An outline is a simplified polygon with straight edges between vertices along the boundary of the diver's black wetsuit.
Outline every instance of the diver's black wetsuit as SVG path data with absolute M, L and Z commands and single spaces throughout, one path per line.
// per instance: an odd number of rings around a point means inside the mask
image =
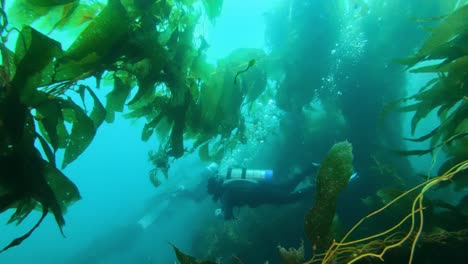
M 263 204 L 283 204 L 295 202 L 310 194 L 312 190 L 312 186 L 294 192 L 295 187 L 307 176 L 312 174 L 317 170 L 317 166 L 314 165 L 301 172 L 296 174 L 289 180 L 282 183 L 260 182 L 240 179 L 238 180 L 230 180 L 222 182 L 219 178 L 218 180 L 215 192 L 212 190 L 208 190 L 215 200 L 221 200 L 225 220 L 234 219 L 233 211 L 234 207 L 247 206 L 252 207 L 256 207 Z

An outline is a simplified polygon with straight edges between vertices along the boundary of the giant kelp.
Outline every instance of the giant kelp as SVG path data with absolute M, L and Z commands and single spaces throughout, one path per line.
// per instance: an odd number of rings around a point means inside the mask
M 468 5 L 464 5 L 441 19 L 440 24 L 430 30 L 431 34 L 418 51 L 410 57 L 400 61 L 410 68 L 412 73 L 433 73 L 435 76 L 415 94 L 397 101 L 389 105 L 387 109 L 397 109 L 403 112 L 414 112 L 411 122 L 411 131 L 413 135 L 420 121 L 433 111 L 437 111 L 439 122 L 429 133 L 412 140 L 417 142 L 430 141 L 429 148 L 421 150 L 400 151 L 401 154 L 414 155 L 421 155 L 431 153 L 441 147 L 450 157 L 447 162 L 453 163 L 452 158 L 461 161 L 468 158 L 468 143 L 467 139 L 468 133 L 468 105 L 467 101 L 468 89 L 466 84 L 468 80 L 468 23 L 465 19 L 468 15 Z M 419 63 L 425 61 L 431 65 L 426 66 L 414 67 Z
M 402 151 L 403 154 L 423 154 L 431 152 L 436 148 L 443 147 L 446 152 L 450 156 L 447 162 L 441 167 L 439 176 L 429 179 L 413 188 L 400 194 L 377 210 L 366 216 L 360 221 L 338 242 L 334 241 L 331 246 L 325 254 L 318 254 L 306 263 L 332 263 L 339 262 L 354 263 L 366 258 L 376 258 L 387 261 L 387 256 L 395 252 L 402 246 L 408 247 L 409 263 L 413 261 L 416 252 L 421 248 L 434 248 L 427 244 L 438 243 L 438 239 L 446 239 L 452 241 L 449 246 L 458 247 L 456 240 L 466 243 L 466 215 L 463 215 L 463 203 L 453 206 L 443 201 L 425 199 L 426 192 L 435 187 L 445 183 L 457 182 L 461 178 L 465 178 L 467 166 L 465 136 L 466 138 L 466 113 L 465 109 L 466 93 L 465 85 L 466 81 L 466 64 L 463 68 L 466 45 L 463 41 L 466 31 L 466 6 L 462 6 L 449 15 L 445 16 L 439 25 L 431 30 L 431 35 L 414 56 L 402 61 L 410 67 L 422 61 L 431 61 L 436 64 L 415 69 L 414 72 L 430 72 L 438 75 L 434 78 L 415 95 L 398 101 L 388 107 L 387 111 L 399 105 L 399 110 L 406 112 L 414 111 L 411 127 L 414 132 L 420 120 L 430 112 L 438 109 L 437 113 L 441 123 L 431 132 L 413 141 L 423 141 L 431 139 L 431 145 L 430 150 Z M 405 212 L 398 221 L 389 228 L 379 227 L 383 230 L 361 239 L 352 240 L 348 238 L 365 221 L 382 213 L 405 199 L 410 199 L 410 211 L 400 205 L 395 209 Z M 402 256 L 396 257 L 392 255 L 393 259 L 401 263 Z M 446 215 L 436 208 L 450 211 Z M 460 147 L 455 151 L 451 150 L 452 146 Z
M 159 91 L 130 107 L 132 111 L 126 115 L 129 117 L 146 116 L 148 121 L 143 130 L 142 138 L 147 141 L 151 135 L 157 134 L 162 143 L 159 151 L 153 154 L 152 158 L 157 168 L 160 168 L 167 176 L 169 157 L 176 158 L 199 149 L 201 159 L 208 159 L 220 161 L 226 148 L 232 147 L 243 138 L 244 121 L 240 111 L 244 104 L 252 104 L 264 90 L 266 86 L 266 70 L 264 65 L 265 55 L 262 50 L 252 49 L 238 49 L 225 58 L 218 61 L 216 67 L 200 61 L 204 56 L 191 56 L 186 63 L 190 73 L 186 80 L 180 80 L 186 92 L 180 102 L 175 101 L 174 95 L 170 87 L 175 84 L 168 83 Z M 235 73 L 244 68 L 252 58 L 263 61 L 238 78 L 240 82 L 234 83 Z M 183 142 L 188 139 L 193 139 L 194 143 L 190 146 L 186 147 Z M 192 48 L 192 55 L 197 54 L 197 49 Z
M 77 106 L 71 101 L 48 96 L 44 92 L 37 89 L 41 81 L 41 77 L 48 64 L 55 59 L 61 50 L 59 44 L 36 31 L 30 27 L 25 27 L 20 33 L 14 53 L 8 50 L 4 44 L 5 39 L 2 35 L 2 87 L 0 95 L 0 123 L 1 129 L 0 160 L 2 172 L 0 179 L 0 212 L 4 212 L 8 209 L 12 208 L 16 209 L 9 222 L 21 223 L 30 212 L 40 206 L 42 212 L 42 216 L 34 227 L 24 235 L 15 239 L 2 250 L 18 245 L 36 229 L 50 210 L 53 214 L 62 233 L 62 228 L 65 223 L 63 214 L 69 205 L 80 198 L 79 192 L 75 185 L 64 176 L 56 167 L 54 154 L 58 147 L 65 148 L 66 155 L 69 160 L 77 157 L 83 150 L 81 143 L 87 145 L 86 140 L 90 135 L 80 133 L 80 142 L 71 137 L 77 134 L 76 129 L 90 128 L 94 131 L 94 122 L 76 124 L 77 115 L 91 119 Z M 63 127 L 65 120 L 62 113 L 68 110 L 73 117 L 66 121 L 72 123 L 73 131 L 70 136 L 65 130 L 57 132 L 58 123 L 60 118 Z M 46 132 L 47 137 L 54 150 L 50 148 L 46 141 L 37 131 L 35 119 Z M 36 140 L 40 142 L 47 160 L 44 159 L 34 144 Z M 38 110 L 35 117 L 28 109 Z M 47 117 L 40 115 L 47 112 Z M 2 21 L 7 22 L 6 18 Z
M 202 48 L 198 49 L 193 45 L 193 30 L 200 13 L 196 8 L 196 1 L 153 1 L 129 3 L 118 0 L 109 0 L 108 4 L 102 7 L 98 15 L 89 16 L 81 7 L 90 7 L 90 3 L 84 1 L 77 6 L 78 1 L 18 1 L 17 4 L 26 3 L 32 9 L 38 11 L 32 19 L 21 21 L 21 17 L 14 17 L 22 23 L 8 24 L 9 10 L 13 14 L 18 10 L 17 5 L 6 11 L 2 2 L 1 23 L 1 44 L 0 135 L 0 160 L 2 171 L 0 182 L 0 211 L 5 212 L 8 208 L 16 209 L 10 221 L 19 223 L 34 209 L 42 209 L 42 216 L 36 225 L 25 235 L 14 240 L 5 249 L 18 245 L 36 229 L 48 212 L 52 212 L 61 230 L 65 222 L 63 216 L 68 205 L 79 199 L 80 195 L 75 185 L 64 176 L 57 167 L 54 157 L 59 149 L 64 150 L 62 169 L 78 158 L 91 143 L 99 127 L 104 120 L 112 121 L 115 112 L 123 110 L 125 103 L 138 110 L 137 106 L 146 105 L 139 114 L 132 113 L 134 117 L 151 116 L 156 108 L 170 124 L 171 141 L 164 153 L 177 158 L 184 154 L 182 142 L 187 109 L 197 91 L 196 76 L 190 76 L 192 61 L 203 60 Z M 43 31 L 72 30 L 86 21 L 90 21 L 67 50 L 63 50 L 59 42 L 45 35 Z M 108 94 L 105 108 L 93 88 L 79 81 L 94 77 L 98 88 L 104 72 L 114 81 L 114 87 Z M 55 13 L 61 12 L 58 20 L 52 23 L 52 27 L 38 29 L 28 24 L 40 17 Z M 204 7 L 208 9 L 211 20 L 219 13 L 222 2 L 204 1 Z M 8 50 L 7 45 L 11 30 L 19 32 L 14 50 Z M 138 90 L 132 99 L 128 96 L 135 85 Z M 154 101 L 162 93 L 166 93 L 164 100 Z M 40 142 L 42 153 L 36 147 L 35 142 Z M 14 28 L 23 23 L 27 24 L 21 28 Z M 70 22 L 78 16 L 83 18 Z

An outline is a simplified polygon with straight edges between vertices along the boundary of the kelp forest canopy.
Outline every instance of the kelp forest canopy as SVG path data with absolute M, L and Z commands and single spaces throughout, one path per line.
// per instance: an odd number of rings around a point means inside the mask
M 0 101 L 1 150 L 0 207 L 1 213 L 11 208 L 17 209 L 9 221 L 19 223 L 39 205 L 43 212 L 42 217 L 28 233 L 14 240 L 5 249 L 19 244 L 32 233 L 49 211 L 53 213 L 60 228 L 64 225 L 63 213 L 69 205 L 80 198 L 78 188 L 59 171 L 76 159 L 89 146 L 103 121 L 112 122 L 115 112 L 122 111 L 126 104 L 130 110 L 128 117 L 145 117 L 150 120 L 143 130 L 142 138 L 147 139 L 156 127 L 167 140 L 161 154 L 177 158 L 184 154 L 183 133 L 190 133 L 199 139 L 197 144 L 201 144 L 212 135 L 219 134 L 226 136 L 233 128 L 238 126 L 240 117 L 235 104 L 241 104 L 243 93 L 238 86 L 227 95 L 222 92 L 210 92 L 209 85 L 222 85 L 224 74 L 220 71 L 212 78 L 213 67 L 204 62 L 204 50 L 208 47 L 202 36 L 195 39 L 194 30 L 201 13 L 213 21 L 221 10 L 222 1 L 129 1 L 111 0 L 106 4 L 94 1 L 40 1 L 18 0 L 9 5 L 2 0 L 1 27 L 1 53 L 2 57 Z M 71 31 L 81 27 L 81 31 L 68 48 L 62 49 L 62 43 L 48 36 L 57 31 Z M 95 94 L 101 82 L 113 82 L 113 87 L 104 100 Z M 91 77 L 97 81 L 93 88 L 80 82 Z M 56 164 L 56 153 L 63 149 L 63 164 Z M 242 56 L 254 56 L 246 51 Z M 236 71 L 235 66 L 224 71 Z M 41 150 L 37 148 L 36 141 L 40 143 Z M 238 101 L 226 99 L 238 97 Z
M 128 118 L 143 118 L 146 122 L 140 135 L 143 141 L 157 136 L 159 145 L 149 156 L 155 167 L 150 173 L 150 180 L 156 187 L 162 183 L 161 174 L 166 177 L 173 161 L 191 153 L 197 153 L 200 159 L 219 162 L 229 160 L 235 151 L 249 144 L 257 152 L 268 137 L 278 153 L 289 154 L 271 156 L 276 171 L 286 175 L 289 167 L 321 160 L 335 142 L 347 139 L 353 144 L 354 167 L 371 187 L 363 195 L 373 195 L 376 190 L 388 185 L 404 186 L 401 175 L 412 174 L 408 160 L 396 155 L 388 155 L 390 145 L 399 154 L 429 154 L 440 148 L 447 153 L 447 160 L 441 170 L 467 159 L 467 54 L 468 10 L 465 2 L 452 0 L 408 1 L 365 1 L 359 0 L 317 1 L 295 0 L 278 1 L 278 7 L 265 15 L 267 49 L 240 47 L 213 64 L 208 62 L 206 54 L 211 45 L 200 29 L 200 20 L 207 20 L 214 25 L 223 8 L 223 0 L 109 0 L 105 3 L 91 0 L 3 0 L 1 9 L 0 128 L 0 213 L 14 209 L 9 222 L 21 223 L 33 210 L 40 208 L 43 216 L 28 233 L 12 241 L 5 249 L 18 245 L 36 229 L 50 211 L 61 230 L 65 222 L 63 216 L 68 206 L 80 199 L 79 190 L 61 171 L 88 148 L 103 122 L 113 123 L 116 112 Z M 411 141 L 431 140 L 429 150 L 406 150 L 401 140 L 402 120 L 395 112 L 415 112 L 410 126 L 413 133 L 418 123 L 436 108 L 440 123 L 428 134 Z M 410 71 L 434 73 L 434 78 L 415 95 L 405 98 L 406 80 L 405 65 L 411 68 L 420 62 L 438 60 L 437 64 L 417 68 Z M 426 32 L 419 28 L 422 24 L 430 30 Z M 403 12 L 404 19 L 395 18 Z
M 150 179 L 157 186 L 160 181 L 157 171 L 167 175 L 170 161 L 198 149 L 201 158 L 220 160 L 225 147 L 244 140 L 244 128 L 241 106 L 250 105 L 261 95 L 266 86 L 265 53 L 257 49 L 238 49 L 215 65 L 206 63 L 205 53 L 209 45 L 203 36 L 195 32 L 201 15 L 214 23 L 222 8 L 222 1 L 213 0 L 149 1 L 131 1 L 109 0 L 107 4 L 95 1 L 45 1 L 19 0 L 12 3 L 2 3 L 1 48 L 2 61 L 0 98 L 1 154 L 2 174 L 0 184 L 1 213 L 11 208 L 16 210 L 9 221 L 19 223 L 40 204 L 43 212 L 42 217 L 30 232 L 12 242 L 5 249 L 19 244 L 32 233 L 49 211 L 53 213 L 61 229 L 64 224 L 63 214 L 68 206 L 80 198 L 79 190 L 60 170 L 78 158 L 91 143 L 102 122 L 113 122 L 115 113 L 124 111 L 127 118 L 145 118 L 147 122 L 141 134 L 142 140 L 147 140 L 154 134 L 162 142 L 157 151 L 150 156 L 156 168 Z M 73 40 L 65 50 L 59 40 L 51 37 L 57 32 L 71 35 Z M 99 97 L 101 83 L 112 88 L 103 99 Z M 62 164 L 56 164 L 56 153 L 63 153 Z M 96 86 L 90 86 L 83 81 L 91 78 L 95 80 Z M 192 146 L 187 146 L 185 139 L 192 139 Z

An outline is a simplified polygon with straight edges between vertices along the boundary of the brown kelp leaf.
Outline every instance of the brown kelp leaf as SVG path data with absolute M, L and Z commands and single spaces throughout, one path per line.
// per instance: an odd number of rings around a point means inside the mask
M 83 3 L 83 1 L 73 1 L 63 6 L 60 18 L 53 26 L 49 32 L 51 32 L 57 29 L 63 29 L 74 28 L 78 27 L 84 23 L 89 21 L 95 18 L 95 17 L 102 8 L 100 2 L 95 2 Z
M 467 119 L 468 115 L 468 102 L 464 101 L 459 106 L 456 110 L 452 112 L 445 118 L 441 118 L 441 123 L 440 128 L 433 136 L 431 140 L 431 147 L 435 147 L 439 144 L 447 144 L 455 139 L 452 137 L 460 138 L 468 132 L 465 128 L 460 131 L 456 131 L 460 124 L 462 124 Z
M 106 95 L 106 106 L 105 108 L 107 112 L 106 118 L 106 122 L 112 122 L 114 119 L 114 112 L 122 112 L 124 108 L 125 101 L 126 101 L 129 95 L 131 90 L 131 86 L 128 77 L 123 76 L 121 77 L 115 74 L 114 79 L 114 83 L 113 90 Z
M 45 169 L 46 179 L 48 184 L 51 188 L 54 193 L 63 214 L 66 213 L 67 208 L 75 202 L 81 199 L 79 191 L 75 184 L 69 179 L 57 168 L 53 164 L 45 163 Z
M 92 119 L 86 115 L 84 111 L 71 100 L 62 100 L 62 111 L 66 110 L 66 115 L 64 111 L 65 120 L 68 120 L 68 122 L 72 123 L 72 127 L 68 143 L 65 150 L 63 163 L 62 164 L 62 169 L 66 167 L 69 163 L 75 160 L 89 145 L 93 139 L 96 132 L 96 128 Z
M 105 119 L 106 115 L 106 111 L 100 100 L 94 92 L 89 86 L 85 85 L 80 85 L 82 86 L 86 89 L 93 99 L 93 108 L 89 116 L 92 121 L 93 121 L 94 127 L 97 130 L 98 127 L 102 124 Z
M 437 127 L 430 132 L 425 135 L 422 136 L 418 138 L 413 139 L 411 138 L 402 138 L 405 140 L 415 142 L 422 142 L 430 138 L 436 133 L 439 128 L 439 126 Z
M 40 104 L 35 107 L 37 114 L 41 116 L 39 122 L 44 128 L 48 139 L 53 148 L 55 153 L 59 147 L 59 135 L 57 131 L 57 127 L 59 122 L 63 122 L 63 117 L 59 102 L 59 101 L 54 99 L 50 99 Z
M 11 7 L 7 9 L 8 18 L 9 26 L 17 27 L 18 28 L 24 25 L 30 25 L 38 19 L 48 14 L 51 8 L 51 7 L 38 6 L 32 3 L 28 0 L 18 0 L 14 1 L 9 1 L 12 2 Z
M 47 142 L 40 134 L 36 133 L 36 138 L 40 140 L 39 141 L 44 152 L 45 153 L 49 163 L 53 166 L 55 167 L 56 166 L 55 155 L 54 153 L 47 143 Z
M 1 253 L 11 248 L 19 245 L 33 233 L 36 228 L 38 228 L 47 214 L 48 212 L 48 210 L 46 206 L 42 205 L 42 213 L 41 217 L 31 229 L 25 234 L 21 236 L 16 238 L 1 250 L 0 249 L 0 253 Z M 2 199 L 0 196 L 0 200 Z
M 143 129 L 141 139 L 146 142 L 147 141 L 148 141 L 151 136 L 161 120 L 164 118 L 164 115 L 160 114 L 157 116 L 152 120 L 148 123 L 146 123 Z
M 61 44 L 54 40 L 49 38 L 31 27 L 26 26 L 21 31 L 16 43 L 15 54 L 16 73 L 11 83 L 11 84 L 16 90 L 17 88 L 23 102 L 27 102 L 29 100 L 33 100 L 37 87 L 42 81 L 42 76 L 48 74 L 40 72 L 57 57 L 62 53 Z M 51 72 L 50 75 L 54 75 Z
M 409 67 L 413 66 L 417 63 L 423 60 L 430 59 L 437 56 L 433 56 L 435 51 L 446 43 L 458 36 L 462 32 L 467 32 L 468 28 L 468 20 L 465 18 L 468 17 L 468 4 L 458 9 L 448 16 L 442 21 L 440 25 L 433 29 L 431 35 L 416 54 L 413 60 L 408 63 Z
M 42 215 L 38 222 L 27 233 L 20 237 L 14 239 L 10 244 L 3 248 L 1 252 L 10 248 L 16 246 L 29 237 L 32 233 L 40 224 L 49 211 L 51 210 L 60 229 L 63 235 L 62 227 L 65 223 L 61 207 L 53 191 L 47 182 L 45 165 L 48 163 L 42 159 L 40 153 L 34 146 L 33 141 L 27 140 L 25 135 L 22 141 L 17 143 L 10 151 L 3 153 L 0 157 L 0 166 L 2 170 L 0 177 L 0 185 L 5 192 L 0 198 L 0 213 L 9 208 L 17 208 L 10 221 L 20 222 L 27 216 L 36 205 L 42 206 Z M 24 134 L 29 137 L 29 134 Z
M 105 64 L 105 60 L 114 56 L 109 55 L 125 42 L 125 38 L 128 33 L 129 27 L 129 20 L 127 12 L 119 0 L 109 0 L 107 6 L 95 17 L 67 50 L 60 62 L 62 65 L 62 71 L 76 72 L 72 70 L 67 70 L 68 67 L 81 69 L 81 71 L 76 71 L 82 74 L 83 72 L 92 71 L 100 65 Z M 69 78 L 76 78 L 76 76 L 69 76 Z
M 466 55 L 464 55 L 448 63 L 443 64 L 439 64 L 427 66 L 422 67 L 411 70 L 411 72 L 416 73 L 435 73 L 456 72 L 461 70 L 465 70 L 468 66 L 468 51 L 467 51 Z

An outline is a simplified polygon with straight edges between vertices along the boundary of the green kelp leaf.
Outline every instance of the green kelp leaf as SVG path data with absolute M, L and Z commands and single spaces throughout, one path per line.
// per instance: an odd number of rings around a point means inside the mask
M 75 160 L 89 145 L 93 139 L 95 135 L 96 131 L 93 120 L 87 116 L 85 112 L 78 106 L 70 100 L 62 100 L 63 108 L 61 109 L 67 109 L 68 114 L 64 114 L 65 120 L 71 121 L 72 127 L 68 143 L 65 150 L 63 163 L 61 168 L 63 169 L 71 162 Z
M 468 156 L 468 118 L 463 119 L 465 120 L 461 120 L 453 132 L 456 135 L 452 135 L 449 139 L 444 140 L 442 143 L 446 143 L 443 145 L 443 149 L 446 154 L 451 156 L 466 157 Z
M 429 54 L 424 57 L 419 57 L 419 61 L 440 60 L 444 60 L 439 65 L 441 66 L 445 64 L 449 63 L 461 57 L 465 56 L 468 52 L 468 48 L 465 43 L 467 43 L 468 39 L 468 34 L 462 34 L 464 35 L 459 35 L 450 40 L 442 45 L 437 47 L 432 50 L 430 54 Z
M 468 15 L 468 5 L 464 5 L 443 19 L 439 25 L 431 30 L 431 35 L 425 42 L 415 55 L 405 59 L 399 60 L 399 62 L 406 65 L 410 68 L 420 62 L 425 60 L 442 59 L 446 60 L 448 62 L 466 54 L 466 34 L 468 31 L 468 22 L 466 18 Z
M 77 1 L 77 2 L 80 0 L 24 0 L 27 2 L 37 6 L 47 7 L 51 7 L 60 5 L 64 5 L 69 3 Z
M 400 58 L 392 60 L 395 63 L 407 66 L 406 69 L 408 69 L 412 67 L 423 60 L 425 58 L 422 56 L 412 55 L 414 56 L 409 56 L 404 58 Z
M 468 20 L 466 19 L 468 16 L 468 4 L 455 11 L 444 19 L 441 24 L 432 30 L 432 34 L 422 47 L 418 53 L 423 54 L 429 54 L 437 47 L 442 45 L 446 42 L 450 41 L 453 37 L 457 36 L 461 32 L 467 32 L 468 28 Z
M 243 96 L 238 86 L 233 83 L 232 79 L 238 69 L 230 68 L 221 62 L 218 67 L 219 70 L 213 75 L 207 83 L 202 84 L 200 92 L 200 100 L 201 122 L 203 126 L 203 130 L 207 132 L 211 131 L 223 134 L 228 134 L 239 124 L 240 112 Z
M 429 148 L 431 149 L 415 150 L 392 150 L 392 152 L 398 155 L 405 156 L 420 156 L 431 153 L 435 149 L 433 148 Z
M 232 52 L 224 59 L 218 61 L 217 71 L 211 75 L 209 80 L 201 85 L 200 98 L 201 122 L 204 132 L 214 131 L 223 135 L 229 135 L 234 128 L 239 127 L 241 115 L 240 111 L 243 101 L 250 89 L 252 100 L 263 91 L 262 76 L 264 73 L 261 66 L 264 64 L 261 61 L 256 59 L 249 70 L 246 74 L 254 74 L 251 76 L 247 76 L 238 86 L 232 82 L 237 72 L 246 70 L 253 58 L 262 58 L 263 51 L 256 49 L 237 49 Z M 259 83 L 255 84 L 254 78 L 259 78 Z M 249 87 L 249 84 L 255 86 Z
M 104 107 L 97 96 L 92 89 L 88 86 L 84 86 L 85 88 L 92 97 L 93 99 L 93 109 L 90 115 L 90 119 L 93 121 L 94 127 L 97 130 L 98 127 L 102 124 L 105 119 L 106 115 L 106 111 Z
M 173 156 L 176 158 L 180 158 L 185 153 L 183 135 L 185 125 L 183 117 L 182 119 L 178 119 L 174 120 L 170 136 L 171 142 L 170 146 L 171 146 L 170 152 L 171 156 Z
M 168 137 L 172 127 L 172 122 L 167 117 L 163 117 L 159 122 L 154 131 L 157 136 L 158 140 L 164 141 L 164 139 L 166 139 Z
M 468 130 L 465 131 L 454 135 L 442 142 L 436 145 L 432 142 L 431 148 L 427 149 L 417 150 L 390 150 L 396 154 L 404 156 L 419 156 L 431 153 L 436 149 L 442 147 L 446 148 L 450 148 L 453 142 L 456 142 L 456 140 L 464 139 L 468 137 Z M 460 156 L 463 156 L 466 154 L 466 146 L 468 145 L 463 145 L 462 148 L 465 153 Z M 450 151 L 445 150 L 450 154 L 451 154 Z M 437 129 L 438 132 L 442 129 Z
M 453 83 L 453 80 L 441 75 L 438 82 L 430 88 L 411 97 L 419 102 L 415 104 L 417 108 L 411 122 L 411 128 L 412 134 L 414 134 L 416 127 L 420 120 L 427 116 L 427 115 L 437 107 L 445 105 L 449 106 L 452 105 L 458 101 L 463 97 L 463 89 L 454 89 L 457 83 Z
M 114 77 L 114 87 L 112 91 L 107 94 L 106 99 L 106 110 L 107 112 L 106 121 L 110 123 L 114 121 L 115 112 L 122 112 L 124 108 L 125 101 L 126 101 L 130 93 L 131 89 L 131 85 L 128 80 L 128 78 L 124 79 L 116 75 Z
M 85 105 L 85 97 L 86 85 L 78 85 L 77 89 L 77 93 L 79 94 L 82 104 Z
M 70 63 L 74 64 L 78 63 L 85 71 L 91 70 L 99 65 L 104 63 L 102 60 L 108 55 L 115 51 L 118 47 L 125 43 L 125 38 L 129 29 L 129 20 L 127 12 L 119 0 L 109 0 L 107 5 L 90 23 L 69 48 L 65 53 L 62 63 Z
M 154 132 L 154 128 L 155 127 L 151 126 L 151 122 L 145 124 L 143 129 L 142 131 L 141 140 L 145 142 L 147 142 L 153 133 Z
M 46 133 L 47 133 L 47 137 L 55 152 L 56 152 L 59 147 L 59 136 L 57 132 L 57 127 L 59 122 L 63 122 L 63 118 L 61 109 L 58 101 L 51 99 L 47 101 L 36 106 L 35 108 L 38 114 L 40 114 L 40 119 L 38 120 L 44 128 Z
M 143 141 L 147 142 L 153 133 L 155 128 L 164 117 L 164 115 L 160 114 L 158 116 L 148 123 L 146 123 L 143 129 L 142 133 L 142 137 L 141 137 Z
M 47 143 L 47 141 L 40 135 L 36 133 L 36 138 L 40 140 L 39 141 L 44 152 L 50 164 L 51 164 L 54 166 L 56 166 L 55 155 L 54 153 Z
M 5 76 L 2 77 L 7 79 L 3 80 L 6 82 L 10 82 L 12 77 L 14 77 L 16 70 L 15 60 L 15 56 L 14 52 L 9 49 L 5 46 L 5 43 L 0 43 L 0 54 L 1 58 L 0 60 L 3 68 L 5 72 Z
M 58 124 L 57 126 L 58 144 L 58 148 L 65 149 L 67 146 L 70 139 L 70 135 L 66 128 L 64 119 L 61 119 Z M 63 110 L 62 113 L 63 115 Z
M 203 260 L 199 260 L 194 257 L 191 256 L 184 253 L 180 250 L 174 245 L 170 243 L 174 250 L 178 261 L 179 261 L 180 264 L 216 264 L 216 262 L 209 261 Z
M 415 142 L 422 142 L 430 138 L 436 133 L 439 128 L 439 126 L 437 127 L 430 132 L 425 135 L 422 136 L 418 138 L 413 139 L 411 138 L 402 138 L 405 140 Z
M 12 3 L 11 7 L 6 10 L 8 15 L 8 25 L 13 27 L 20 28 L 24 25 L 30 25 L 34 22 L 41 17 L 47 15 L 51 9 L 48 7 L 43 7 L 37 6 L 31 3 L 27 0 L 17 0 L 15 1 L 7 1 Z
M 115 48 L 128 32 L 129 20 L 128 15 L 120 0 L 109 0 L 106 6 L 98 15 L 86 28 L 66 51 L 64 55 L 68 58 L 76 60 L 80 60 L 92 53 L 95 53 L 99 55 L 104 55 L 110 52 Z
M 443 73 L 451 72 L 453 73 L 462 71 L 466 71 L 468 67 L 468 56 L 462 56 L 464 57 L 457 58 L 457 59 L 446 64 L 439 64 L 427 66 L 422 67 L 411 70 L 411 72 L 416 73 L 434 73 L 438 72 Z
M 37 229 L 42 222 L 45 217 L 47 216 L 48 212 L 48 208 L 44 205 L 42 205 L 42 213 L 40 218 L 36 223 L 28 232 L 21 236 L 16 238 L 1 250 L 0 249 L 0 253 L 1 253 L 11 248 L 19 245 L 33 233 L 35 229 Z M 24 210 L 21 211 L 25 213 L 27 210 L 28 209 Z M 19 218 L 20 216 L 20 212 L 18 216 Z M 19 220 L 20 223 L 23 220 Z M 1 201 L 1 197 L 0 199 Z
M 20 225 L 27 217 L 33 210 L 38 208 L 38 202 L 30 198 L 26 198 L 22 200 L 17 202 L 12 208 L 16 208 L 15 212 L 11 215 L 7 223 L 9 224 L 14 223 L 16 224 L 14 225 Z
M 215 20 L 221 13 L 223 4 L 223 0 L 203 0 L 203 4 L 206 12 L 212 24 L 215 24 Z
M 151 96 L 154 92 L 154 84 L 153 82 L 149 80 L 145 80 L 141 81 L 139 79 L 138 84 L 138 90 L 134 97 L 128 102 L 128 105 L 132 105 L 139 101 L 142 98 Z
M 75 184 L 70 180 L 57 168 L 52 164 L 46 163 L 45 168 L 46 179 L 48 184 L 51 188 L 54 193 L 57 200 L 60 206 L 62 213 L 65 214 L 68 207 L 77 201 L 81 199 L 79 191 Z
M 1 250 L 3 251 L 20 244 L 31 235 L 34 230 L 38 227 L 46 215 L 51 210 L 62 233 L 62 228 L 65 222 L 58 202 L 52 190 L 45 179 L 45 167 L 46 161 L 42 159 L 40 152 L 34 147 L 34 143 L 28 140 L 20 143 L 8 153 L 3 153 L 0 157 L 0 164 L 3 172 L 0 176 L 2 182 L 2 186 L 7 193 L 0 198 L 0 209 L 3 210 L 7 207 L 12 208 L 12 205 L 18 209 L 12 221 L 21 221 L 30 212 L 32 207 L 31 200 L 36 201 L 41 207 L 42 211 L 42 215 L 38 222 L 24 235 L 15 239 Z
M 12 81 L 12 86 L 22 90 L 20 94 L 23 102 L 30 100 L 36 90 L 38 84 L 42 82 L 41 77 L 43 75 L 54 75 L 50 72 L 40 73 L 43 69 L 53 61 L 53 59 L 60 55 L 62 52 L 60 43 L 42 34 L 31 27 L 27 26 L 26 25 L 20 33 L 16 43 L 15 54 L 16 74 Z
M 60 18 L 53 26 L 49 32 L 51 32 L 57 29 L 63 29 L 65 30 L 79 27 L 83 24 L 94 18 L 99 12 L 102 8 L 102 4 L 98 1 L 88 1 L 84 2 L 76 1 L 68 4 L 63 7 Z
M 447 143 L 446 141 L 453 136 L 457 136 L 457 130 L 456 132 L 457 127 L 461 124 L 467 119 L 468 115 L 468 103 L 462 102 L 459 107 L 449 115 L 446 119 L 442 119 L 441 122 L 440 129 L 434 135 L 431 140 L 431 147 L 435 147 L 440 141 Z M 458 131 L 459 133 L 463 133 L 468 131 Z
M 139 107 L 133 107 L 131 108 L 131 112 L 124 113 L 124 117 L 127 118 L 139 118 L 144 117 L 150 113 L 155 110 L 155 105 L 151 104 L 140 105 Z

